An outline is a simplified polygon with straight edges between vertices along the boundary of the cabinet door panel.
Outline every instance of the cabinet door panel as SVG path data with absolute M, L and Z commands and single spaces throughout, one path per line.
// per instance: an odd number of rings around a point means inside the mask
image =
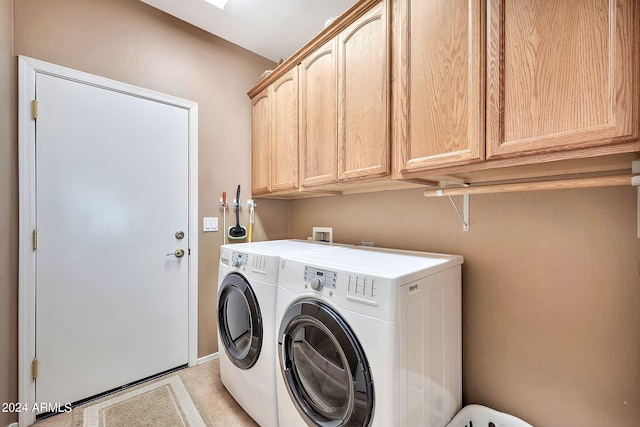
M 294 68 L 274 83 L 272 87 L 272 106 L 273 128 L 272 143 L 273 151 L 272 155 L 271 184 L 272 192 L 293 189 L 298 188 L 298 89 L 297 68 Z
M 269 159 L 271 158 L 271 129 L 270 100 L 268 96 L 269 87 L 257 95 L 252 100 L 252 194 L 261 194 L 270 192 L 271 163 Z
M 373 8 L 339 35 L 338 138 L 338 160 L 339 180 L 345 180 L 386 175 L 389 171 L 389 86 L 388 37 L 385 1 Z
M 522 0 L 517 2 L 490 0 L 488 4 L 489 31 L 487 104 L 488 108 L 487 135 L 488 157 L 512 157 L 520 155 L 545 153 L 628 141 L 638 137 L 638 97 L 633 97 L 633 85 L 637 84 L 638 62 L 638 5 L 632 0 L 585 0 L 574 2 L 547 0 Z
M 483 39 L 481 2 L 474 0 L 398 0 L 394 41 L 394 66 L 395 70 L 394 137 L 400 172 L 422 170 L 437 167 L 468 163 L 484 159 L 484 122 L 482 56 Z
M 302 186 L 309 186 L 334 182 L 337 178 L 337 112 L 336 41 L 332 40 L 303 61 L 299 67 L 300 89 L 300 141 Z

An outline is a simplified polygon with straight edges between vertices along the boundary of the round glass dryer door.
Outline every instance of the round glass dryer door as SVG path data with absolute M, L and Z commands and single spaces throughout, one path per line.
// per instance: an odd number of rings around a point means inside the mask
M 298 411 L 308 424 L 323 426 L 368 426 L 372 420 L 374 405 L 374 389 L 369 366 L 364 353 L 357 339 L 345 321 L 330 307 L 317 300 L 302 300 L 292 305 L 286 313 L 280 327 L 278 343 L 280 366 L 288 391 Z
M 219 333 L 227 355 L 233 364 L 242 369 L 250 369 L 256 362 L 260 353 L 263 335 L 263 328 L 260 308 L 253 290 L 248 282 L 240 273 L 230 273 L 223 281 L 220 287 L 218 301 L 218 323 Z

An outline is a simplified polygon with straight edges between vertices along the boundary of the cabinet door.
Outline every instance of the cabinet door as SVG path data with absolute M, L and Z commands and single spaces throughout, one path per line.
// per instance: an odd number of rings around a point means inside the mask
M 273 127 L 271 161 L 271 188 L 272 192 L 294 189 L 298 187 L 298 77 L 297 66 L 273 83 L 271 96 L 272 120 Z
M 484 124 L 482 3 L 477 0 L 397 0 L 396 5 L 397 12 L 394 30 L 394 145 L 398 170 L 401 173 L 469 163 L 484 159 Z
M 300 142 L 301 162 L 300 162 L 302 186 L 310 186 L 335 182 L 337 178 L 337 113 L 336 40 L 334 39 L 316 51 L 304 60 L 299 67 L 300 91 Z
M 271 190 L 270 186 L 271 174 L 271 125 L 269 89 L 268 87 L 252 99 L 252 190 L 252 194 L 262 194 L 267 193 Z
M 638 85 L 639 6 L 636 0 L 582 0 L 573 2 L 552 0 L 520 0 L 516 1 L 488 0 L 487 126 L 487 154 L 489 158 L 548 153 L 629 141 L 637 138 L 639 126 L 638 117 L 639 98 L 637 86 L 634 97 L 634 85 Z
M 338 167 L 340 180 L 346 180 L 385 175 L 389 173 L 389 75 L 387 14 L 385 8 L 387 2 L 381 2 L 339 34 L 338 137 Z

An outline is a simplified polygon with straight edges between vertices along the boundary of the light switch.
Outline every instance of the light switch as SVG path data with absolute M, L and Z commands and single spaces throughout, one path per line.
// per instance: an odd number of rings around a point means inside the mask
M 205 232 L 218 231 L 218 218 L 216 217 L 204 217 L 203 220 L 203 231 Z

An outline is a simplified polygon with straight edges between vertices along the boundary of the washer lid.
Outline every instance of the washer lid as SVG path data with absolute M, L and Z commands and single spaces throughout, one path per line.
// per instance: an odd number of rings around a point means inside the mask
M 230 244 L 221 246 L 232 250 L 263 255 L 279 256 L 289 254 L 312 251 L 321 251 L 335 249 L 343 246 L 299 240 L 276 240 L 272 241 L 267 241 L 246 243 Z
M 232 269 L 242 272 L 250 282 L 257 281 L 275 284 L 278 280 L 280 256 L 287 254 L 339 250 L 343 250 L 343 246 L 294 240 L 271 241 L 222 245 L 220 251 L 220 263 L 221 269 L 226 269 L 223 274 Z
M 373 248 L 359 248 L 349 247 L 339 251 L 329 251 L 306 254 L 294 254 L 283 256 L 283 260 L 296 262 L 332 270 L 338 269 L 343 271 L 387 278 L 397 280 L 399 285 L 405 284 L 464 263 L 461 255 L 455 255 L 408 251 Z

